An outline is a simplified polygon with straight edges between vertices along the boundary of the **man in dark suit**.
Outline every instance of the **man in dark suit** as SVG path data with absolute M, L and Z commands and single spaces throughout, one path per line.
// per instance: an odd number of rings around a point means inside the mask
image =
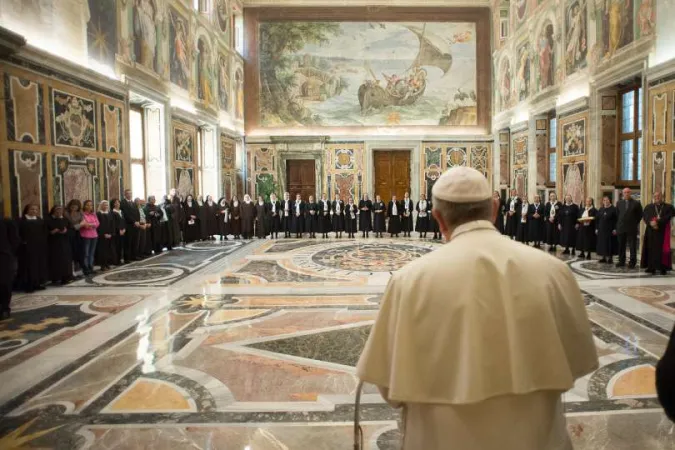
M 637 241 L 638 229 L 642 216 L 643 211 L 641 203 L 631 197 L 631 191 L 629 187 L 622 190 L 622 199 L 617 202 L 618 218 L 616 226 L 619 248 L 618 247 L 619 260 L 616 267 L 621 267 L 625 266 L 626 254 L 626 247 L 629 246 L 630 250 L 629 268 L 635 268 L 637 260 L 636 254 L 637 250 Z
M 122 214 L 126 223 L 125 258 L 125 262 L 129 262 L 140 259 L 140 251 L 139 247 L 140 241 L 140 213 L 132 199 L 132 193 L 130 189 L 124 190 L 124 198 L 121 202 L 121 208 Z

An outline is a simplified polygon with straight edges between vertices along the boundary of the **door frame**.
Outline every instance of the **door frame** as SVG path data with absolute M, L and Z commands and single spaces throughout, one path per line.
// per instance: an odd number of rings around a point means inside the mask
M 278 151 L 279 164 L 277 171 L 277 176 L 278 184 L 282 191 L 277 193 L 278 197 L 283 199 L 283 195 L 287 188 L 287 160 L 315 160 L 315 199 L 321 198 L 321 191 L 323 188 L 323 182 L 324 172 L 323 163 L 324 159 L 322 150 L 307 149 L 299 151 Z
M 366 163 L 368 168 L 369 174 L 368 194 L 371 199 L 374 199 L 375 191 L 375 178 L 374 151 L 401 151 L 410 153 L 410 195 L 414 202 L 419 201 L 420 187 L 420 157 L 421 141 L 391 141 L 375 141 L 366 143 Z

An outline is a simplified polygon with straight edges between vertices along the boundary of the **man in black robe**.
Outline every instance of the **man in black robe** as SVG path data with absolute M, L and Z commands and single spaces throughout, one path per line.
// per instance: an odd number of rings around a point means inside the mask
M 285 234 L 285 238 L 291 238 L 292 222 L 292 215 L 293 203 L 290 199 L 290 194 L 287 192 L 285 192 L 283 201 L 281 203 L 281 227 Z
M 506 203 L 506 235 L 515 240 L 517 237 L 518 225 L 520 221 L 521 217 L 522 200 L 519 197 L 516 190 L 512 188 L 511 192 L 511 196 Z
M 124 192 L 124 198 L 121 202 L 121 209 L 123 217 L 126 223 L 125 256 L 125 262 L 136 261 L 140 259 L 140 213 L 132 198 L 132 193 L 130 189 L 126 189 Z
M 632 198 L 630 188 L 625 188 L 622 192 L 622 198 L 617 204 L 618 217 L 616 228 L 618 240 L 618 250 L 619 260 L 616 267 L 621 267 L 625 266 L 626 254 L 626 247 L 628 246 L 630 250 L 629 268 L 635 268 L 637 260 L 637 243 L 640 221 L 643 215 L 642 206 L 640 202 Z
M 389 218 L 388 231 L 391 237 L 397 237 L 401 231 L 401 216 L 402 212 L 401 203 L 397 199 L 395 195 L 393 195 L 391 200 L 388 205 L 387 214 Z
M 386 206 L 379 195 L 377 195 L 373 207 L 374 225 L 373 230 L 375 233 L 376 237 L 382 237 L 382 233 L 386 231 Z
M 0 271 L 0 320 L 9 319 L 11 310 L 10 306 L 14 281 L 16 275 L 17 267 L 16 253 L 19 247 L 20 241 L 16 225 L 13 221 L 0 217 L 0 267 L 3 267 Z M 2 211 L 0 209 L 0 216 Z
M 296 199 L 292 206 L 292 211 L 291 228 L 292 232 L 296 234 L 296 238 L 301 238 L 303 232 L 305 216 L 305 204 L 302 200 L 300 194 L 296 194 Z
M 372 230 L 372 203 L 369 199 L 367 194 L 364 194 L 362 199 L 359 203 L 359 230 L 362 231 L 364 238 L 368 237 L 369 232 Z
M 559 212 L 562 205 L 557 199 L 557 195 L 554 191 L 549 194 L 549 200 L 546 204 L 544 213 L 545 217 L 546 242 L 549 252 L 556 252 L 556 248 L 559 243 L 559 230 L 558 230 L 556 217 Z
M 611 203 L 609 196 L 605 195 L 602 202 L 602 207 L 597 211 L 595 223 L 596 231 L 596 251 L 598 255 L 602 257 L 599 261 L 601 263 L 607 263 L 611 264 L 613 256 L 616 252 L 618 246 L 616 242 L 616 225 L 618 214 L 617 210 Z
M 278 238 L 278 232 L 282 229 L 281 224 L 281 216 L 282 212 L 281 203 L 277 199 L 276 194 L 272 193 L 270 196 L 270 202 L 266 204 L 270 227 L 269 231 L 271 238 Z
M 530 204 L 528 208 L 528 221 L 529 241 L 534 243 L 534 248 L 541 248 L 541 244 L 545 236 L 544 213 L 544 207 L 541 203 L 541 199 L 539 195 L 534 195 L 534 203 Z
M 404 237 L 410 237 L 410 234 L 413 229 L 413 212 L 414 206 L 408 192 L 405 192 L 403 201 L 400 202 L 402 211 L 401 220 L 401 227 Z
M 558 221 L 558 228 L 560 232 L 560 243 L 565 249 L 562 254 L 570 254 L 570 248 L 571 250 L 571 255 L 575 256 L 576 236 L 579 225 L 577 220 L 579 216 L 579 209 L 578 205 L 574 204 L 571 195 L 567 194 L 565 197 L 565 202 L 562 207 L 559 214 L 556 216 Z
M 322 194 L 322 197 L 318 204 L 319 225 L 319 231 L 324 239 L 328 238 L 328 233 L 332 232 L 331 213 L 332 209 L 331 202 L 327 200 L 326 194 Z
M 663 276 L 668 271 L 672 270 L 672 260 L 670 246 L 670 233 L 671 229 L 670 222 L 673 216 L 674 210 L 672 205 L 662 201 L 662 196 L 661 192 L 656 192 L 653 197 L 653 203 L 649 204 L 644 208 L 643 219 L 646 225 L 642 250 L 641 267 L 646 268 L 646 273 L 655 274 L 658 270 Z
M 310 195 L 308 201 L 305 205 L 305 226 L 304 231 L 308 233 L 310 238 L 316 238 L 315 234 L 318 228 L 318 204 L 314 201 L 314 197 Z

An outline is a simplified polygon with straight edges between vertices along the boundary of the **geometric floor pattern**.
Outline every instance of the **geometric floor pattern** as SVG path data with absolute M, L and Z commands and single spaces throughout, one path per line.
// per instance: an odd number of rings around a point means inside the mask
M 17 295 L 11 320 L 0 323 L 0 449 L 28 448 L 53 449 L 352 449 L 353 402 L 357 383 L 354 368 L 378 311 L 381 295 L 393 271 L 442 245 L 426 239 L 288 240 L 227 243 L 203 243 L 111 272 L 96 280 L 44 291 L 39 295 Z M 563 397 L 570 434 L 576 449 L 674 449 L 673 427 L 659 408 L 654 389 L 654 364 L 664 350 L 675 319 L 675 276 L 651 277 L 635 269 L 623 269 L 560 255 L 570 265 L 583 291 L 602 367 L 580 381 Z M 373 386 L 365 386 L 361 413 L 367 449 L 397 449 L 400 443 L 399 414 L 383 401 Z

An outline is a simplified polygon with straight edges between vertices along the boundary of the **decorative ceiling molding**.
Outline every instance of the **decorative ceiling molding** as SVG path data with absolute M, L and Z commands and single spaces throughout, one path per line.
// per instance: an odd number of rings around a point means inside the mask
M 377 8 L 378 6 L 399 7 L 479 7 L 483 6 L 487 7 L 491 7 L 491 0 L 385 0 L 381 0 L 373 2 L 372 0 L 339 0 L 339 7 L 368 7 Z M 285 7 L 289 6 L 298 7 L 335 7 L 337 2 L 334 0 L 243 0 L 244 7 Z

